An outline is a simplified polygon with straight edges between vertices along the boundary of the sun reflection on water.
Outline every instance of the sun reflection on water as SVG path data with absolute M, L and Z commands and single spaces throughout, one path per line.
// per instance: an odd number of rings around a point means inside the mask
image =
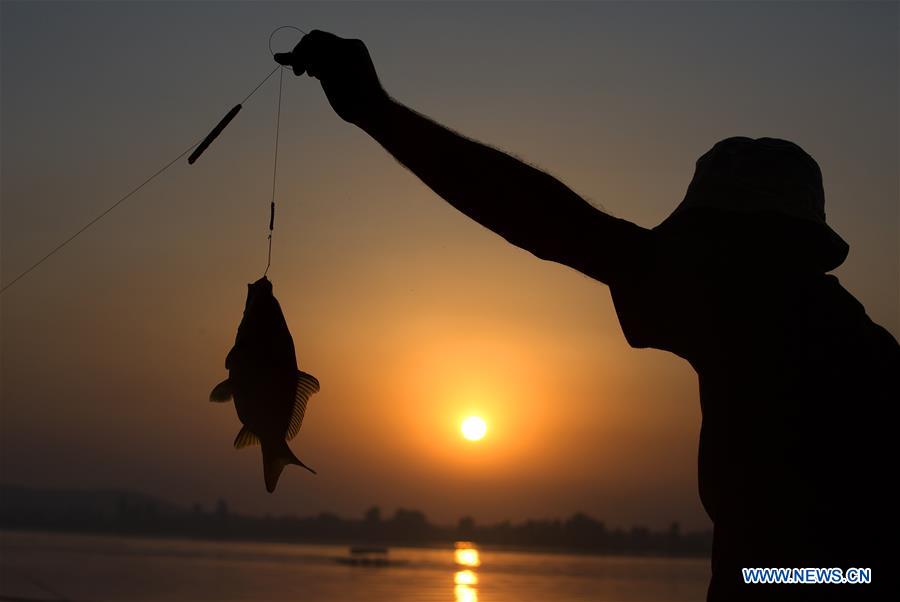
M 476 589 L 467 585 L 457 585 L 454 590 L 455 597 L 454 598 L 455 602 L 478 602 L 478 595 Z
M 478 576 L 474 569 L 481 565 L 480 555 L 478 550 L 472 542 L 456 542 L 454 554 L 454 560 L 457 567 L 466 567 L 456 571 L 454 575 L 454 602 L 478 602 L 478 592 L 476 586 L 478 582 Z

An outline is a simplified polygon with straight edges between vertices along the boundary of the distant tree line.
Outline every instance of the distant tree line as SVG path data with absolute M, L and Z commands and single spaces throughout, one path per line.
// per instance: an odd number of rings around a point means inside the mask
M 312 517 L 272 516 L 257 517 L 230 513 L 226 500 L 221 500 L 209 511 L 198 504 L 187 510 L 146 495 L 130 492 L 47 492 L 0 486 L 0 529 L 50 530 L 109 534 L 293 542 L 428 546 L 464 540 L 487 546 L 615 554 L 681 556 L 708 556 L 711 548 L 711 531 L 682 532 L 677 522 L 661 532 L 638 526 L 629 529 L 607 528 L 604 523 L 580 512 L 564 520 L 529 520 L 519 523 L 504 522 L 480 525 L 471 517 L 462 517 L 454 527 L 431 524 L 421 511 L 401 508 L 384 518 L 379 507 L 373 505 L 360 519 L 346 519 L 327 512 Z

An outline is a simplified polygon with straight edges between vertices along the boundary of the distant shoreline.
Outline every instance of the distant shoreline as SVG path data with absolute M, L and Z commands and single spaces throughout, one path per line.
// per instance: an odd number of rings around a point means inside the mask
M 217 538 L 174 533 L 130 533 L 124 532 L 51 529 L 20 527 L 11 527 L 0 523 L 0 546 L 1 548 L 3 535 L 8 533 L 46 535 L 52 536 L 63 535 L 148 540 L 174 540 L 203 543 L 232 543 L 302 545 L 349 547 L 359 543 L 354 541 L 302 540 L 243 538 Z M 470 542 L 482 551 L 505 552 L 540 555 L 541 554 L 642 559 L 689 560 L 708 559 L 710 555 L 682 555 L 618 553 L 572 548 L 534 546 L 530 547 L 496 544 L 484 544 L 477 541 Z M 384 542 L 385 548 L 440 549 L 452 550 L 456 541 L 438 541 L 414 543 L 396 543 Z
M 629 529 L 611 528 L 583 513 L 576 513 L 565 519 L 528 520 L 517 523 L 478 524 L 470 517 L 462 517 L 455 527 L 430 524 L 422 511 L 399 508 L 391 515 L 383 517 L 380 508 L 373 506 L 360 519 L 344 518 L 328 512 L 306 517 L 268 515 L 261 517 L 231 513 L 226 501 L 221 499 L 209 510 L 197 503 L 188 509 L 146 494 L 116 490 L 91 491 L 38 490 L 0 484 L 0 530 L 184 539 L 200 541 L 226 541 L 339 545 L 372 545 L 429 548 L 451 546 L 457 541 L 473 541 L 481 548 L 502 551 L 609 556 L 683 558 L 708 558 L 711 554 L 712 531 L 682 532 L 675 522 L 667 530 L 655 531 L 638 525 Z

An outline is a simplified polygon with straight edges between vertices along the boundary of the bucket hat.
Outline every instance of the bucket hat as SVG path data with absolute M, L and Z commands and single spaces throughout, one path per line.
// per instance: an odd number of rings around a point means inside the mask
M 677 227 L 681 217 L 693 212 L 714 210 L 734 214 L 752 214 L 779 220 L 783 230 L 785 223 L 796 226 L 797 243 L 812 246 L 803 250 L 805 254 L 812 257 L 818 267 L 828 271 L 840 265 L 848 255 L 849 245 L 825 222 L 824 195 L 821 171 L 815 160 L 795 143 L 781 139 L 763 138 L 732 137 L 719 142 L 697 160 L 695 172 L 684 199 L 658 228 L 663 229 Z M 760 238 L 767 234 L 760 231 Z

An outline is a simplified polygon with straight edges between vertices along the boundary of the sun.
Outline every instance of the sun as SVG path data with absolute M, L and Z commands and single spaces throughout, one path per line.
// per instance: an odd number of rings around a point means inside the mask
M 475 416 L 469 416 L 462 421 L 461 426 L 461 431 L 464 438 L 470 441 L 478 441 L 484 438 L 487 431 L 487 427 L 486 423 L 481 417 Z

